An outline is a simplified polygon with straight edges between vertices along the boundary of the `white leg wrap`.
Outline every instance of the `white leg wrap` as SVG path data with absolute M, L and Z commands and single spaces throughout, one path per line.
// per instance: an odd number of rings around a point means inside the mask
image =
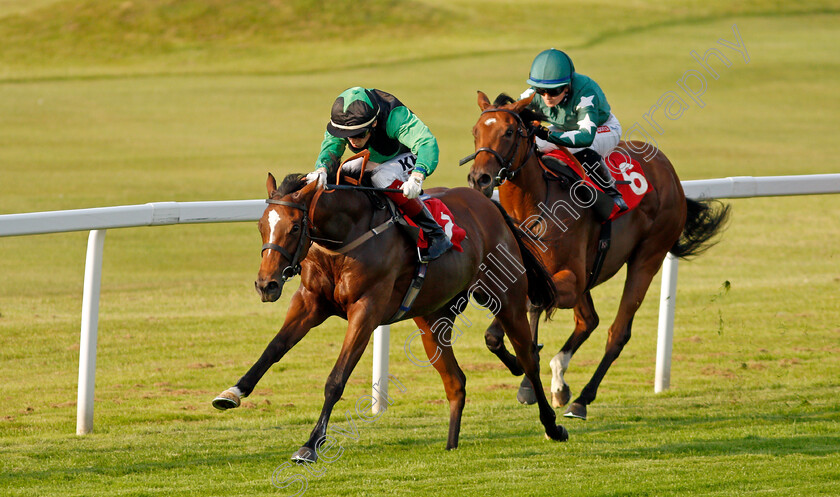
M 552 371 L 551 392 L 560 393 L 565 385 L 564 374 L 567 369 L 569 363 L 572 356 L 572 354 L 568 352 L 566 353 L 560 352 L 552 358 L 550 362 L 550 366 Z

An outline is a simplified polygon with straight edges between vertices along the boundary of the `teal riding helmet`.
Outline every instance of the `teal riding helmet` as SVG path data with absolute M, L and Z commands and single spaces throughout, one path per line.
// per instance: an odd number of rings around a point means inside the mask
M 531 65 L 530 73 L 527 83 L 534 87 L 550 89 L 561 87 L 570 84 L 571 76 L 575 69 L 572 61 L 568 55 L 562 51 L 551 48 L 538 54 Z

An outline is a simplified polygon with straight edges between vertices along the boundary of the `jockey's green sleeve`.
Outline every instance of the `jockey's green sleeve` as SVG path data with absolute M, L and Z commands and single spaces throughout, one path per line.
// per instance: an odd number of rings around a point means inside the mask
M 432 175 L 439 161 L 439 149 L 436 139 L 425 124 L 405 106 L 401 106 L 392 110 L 386 124 L 386 132 L 388 136 L 393 138 L 408 147 L 417 158 L 414 170 L 421 172 L 426 176 Z
M 547 117 L 548 122 L 561 130 L 552 132 L 548 135 L 548 141 L 562 146 L 574 148 L 583 148 L 591 145 L 597 132 L 597 128 L 609 119 L 611 109 L 601 89 L 594 80 L 578 73 L 574 73 L 572 79 L 572 94 L 560 104 L 552 108 L 548 107 L 539 95 L 535 96 L 529 107 L 539 110 Z
M 316 160 L 316 169 L 323 168 L 330 170 L 330 165 L 338 164 L 346 148 L 347 140 L 343 138 L 336 137 L 326 131 L 325 131 L 320 153 Z

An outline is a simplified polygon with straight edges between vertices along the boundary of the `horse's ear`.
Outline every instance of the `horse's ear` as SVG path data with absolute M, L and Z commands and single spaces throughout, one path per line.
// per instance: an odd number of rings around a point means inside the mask
M 489 99 L 486 94 L 481 91 L 478 91 L 478 96 L 477 100 L 479 108 L 483 111 L 492 105 Z
M 310 183 L 306 183 L 305 177 L 300 180 L 306 184 L 299 190 L 293 193 L 293 198 L 297 201 L 306 201 L 317 191 L 318 187 L 318 182 L 314 181 Z
M 518 114 L 528 106 L 532 101 L 536 94 L 535 92 L 528 96 L 518 101 L 513 104 L 512 110 Z
M 267 177 L 266 186 L 269 199 L 277 189 L 276 181 L 275 177 L 269 172 Z

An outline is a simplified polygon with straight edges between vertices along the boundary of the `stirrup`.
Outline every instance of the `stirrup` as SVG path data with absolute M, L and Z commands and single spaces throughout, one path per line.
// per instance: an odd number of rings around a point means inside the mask
M 619 208 L 619 213 L 624 212 L 625 212 L 630 209 L 629 208 L 628 206 L 621 196 L 615 196 L 617 197 L 613 197 L 614 202 Z

